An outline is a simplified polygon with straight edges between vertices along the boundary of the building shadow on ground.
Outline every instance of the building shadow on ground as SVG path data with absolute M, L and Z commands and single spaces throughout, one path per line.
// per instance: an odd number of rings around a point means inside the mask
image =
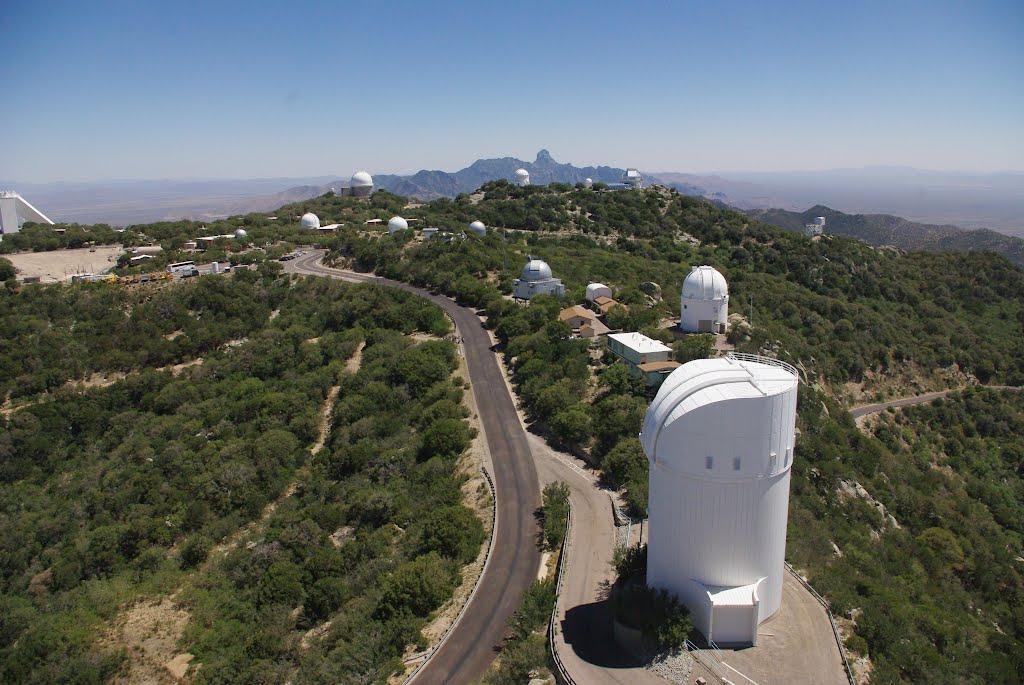
M 612 630 L 610 601 L 603 601 L 580 605 L 569 609 L 561 623 L 560 627 L 564 640 L 580 659 L 603 668 L 634 668 L 642 666 L 641 662 L 630 655 L 615 642 Z

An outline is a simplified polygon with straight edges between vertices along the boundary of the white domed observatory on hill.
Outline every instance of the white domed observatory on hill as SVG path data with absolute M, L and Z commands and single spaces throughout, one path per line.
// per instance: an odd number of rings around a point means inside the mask
M 370 174 L 365 171 L 358 171 L 351 177 L 350 184 L 350 194 L 355 197 L 368 197 L 373 191 L 374 187 L 373 180 Z
M 514 175 L 515 179 L 515 183 L 520 186 L 530 186 L 530 175 L 528 171 L 524 168 L 520 168 L 515 171 Z
M 531 257 L 521 272 L 521 278 L 513 280 L 513 297 L 522 300 L 528 300 L 539 294 L 548 294 L 559 296 L 564 295 L 565 289 L 560 279 L 553 278 L 550 266 L 543 260 Z
M 389 234 L 393 234 L 399 231 L 407 230 L 409 226 L 407 220 L 400 216 L 395 216 L 390 219 L 388 223 L 388 230 Z
M 248 235 L 247 230 L 240 228 L 235 230 L 233 235 L 235 239 L 239 240 L 243 240 L 247 239 Z
M 680 316 L 680 329 L 686 332 L 701 332 L 724 333 L 728 325 L 728 285 L 723 275 L 711 266 L 694 266 L 684 281 L 681 291 Z
M 781 361 L 752 355 L 734 354 L 727 357 L 692 361 L 675 370 L 663 383 L 646 414 L 641 435 L 642 446 L 649 461 L 649 523 L 647 585 L 675 593 L 693 614 L 694 624 L 709 641 L 724 645 L 756 645 L 758 625 L 773 615 L 781 605 L 791 468 L 793 459 L 798 381 L 797 370 Z
M 470 223 L 468 227 L 469 231 L 474 234 L 481 237 L 486 236 L 487 230 L 485 224 L 482 222 L 477 220 Z
M 320 221 L 317 215 L 311 212 L 306 212 L 301 218 L 301 227 L 307 229 L 320 229 Z

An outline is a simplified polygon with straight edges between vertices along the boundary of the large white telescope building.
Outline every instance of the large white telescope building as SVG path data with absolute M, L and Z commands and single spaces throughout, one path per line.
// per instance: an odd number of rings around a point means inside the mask
M 694 624 L 708 640 L 721 645 L 756 645 L 758 625 L 778 611 L 781 602 L 791 469 L 793 458 L 798 380 L 796 369 L 781 361 L 752 355 L 734 354 L 728 357 L 693 361 L 683 365 L 666 378 L 646 414 L 640 439 L 650 464 L 649 523 L 647 585 L 673 592 L 692 612 Z
M 53 225 L 55 223 L 47 217 L 16 192 L 12 191 L 0 191 L 0 233 L 9 234 L 19 232 L 23 224 L 28 221 Z

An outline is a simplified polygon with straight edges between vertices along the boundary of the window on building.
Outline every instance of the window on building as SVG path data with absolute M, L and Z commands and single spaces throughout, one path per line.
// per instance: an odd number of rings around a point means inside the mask
M 713 457 L 709 456 L 707 456 L 705 460 L 705 465 L 706 469 L 712 469 L 713 467 Z
M 738 471 L 741 469 L 741 458 L 736 456 L 733 460 L 733 470 Z

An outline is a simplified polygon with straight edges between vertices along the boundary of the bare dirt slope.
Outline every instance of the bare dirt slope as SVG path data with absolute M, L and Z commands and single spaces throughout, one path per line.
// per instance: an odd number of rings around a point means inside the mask
M 118 256 L 125 251 L 121 246 L 102 246 L 94 248 L 69 249 L 35 253 L 28 252 L 5 255 L 17 269 L 19 278 L 39 277 L 43 283 L 57 282 L 69 279 L 73 274 L 84 273 L 101 273 L 114 266 Z

